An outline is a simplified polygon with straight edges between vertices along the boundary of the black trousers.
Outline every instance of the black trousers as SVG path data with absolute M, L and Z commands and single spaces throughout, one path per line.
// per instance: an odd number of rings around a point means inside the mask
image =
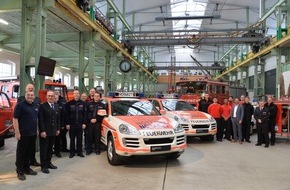
M 271 144 L 275 144 L 276 140 L 275 133 L 275 124 L 269 124 L 269 129 L 271 136 L 271 140 L 270 138 Z
M 60 130 L 60 136 L 59 134 L 60 138 L 60 144 L 61 150 L 66 150 L 67 148 L 67 139 L 66 135 L 68 131 L 65 127 L 61 129 Z
M 231 138 L 232 133 L 231 124 L 231 118 L 230 118 L 227 120 L 226 121 L 223 117 L 222 119 L 222 124 L 225 129 L 226 129 L 225 134 L 225 138 L 228 140 L 232 139 Z
M 55 136 L 48 136 L 45 138 L 41 138 L 43 137 L 39 136 L 40 153 L 40 157 L 41 167 L 46 169 L 51 162 L 52 155 L 53 151 L 53 147 L 55 139 Z
M 251 119 L 250 119 L 246 121 L 243 121 L 242 126 L 242 140 L 244 140 L 249 141 L 250 139 L 250 131 L 251 123 Z
M 215 118 L 215 119 L 217 123 L 217 130 L 216 139 L 218 140 L 222 140 L 223 138 L 224 128 L 221 122 L 223 120 L 220 118 Z
M 88 147 L 87 151 L 91 151 L 92 150 L 92 146 L 94 143 L 95 147 L 95 151 L 100 151 L 100 147 L 101 141 L 100 142 L 101 136 L 101 123 L 99 122 L 95 122 L 97 123 L 90 123 L 89 125 L 88 132 L 89 140 Z
M 21 172 L 28 171 L 30 166 L 31 155 L 33 155 L 33 151 L 35 156 L 35 150 L 36 136 L 21 136 L 21 139 L 17 142 L 16 159 L 16 169 L 17 173 Z
M 269 145 L 269 137 L 268 132 L 269 134 L 269 129 L 268 125 L 257 125 L 258 142 L 258 144 L 262 144 L 263 139 L 265 141 L 265 145 Z
M 70 154 L 75 154 L 76 152 L 77 151 L 77 153 L 82 153 L 82 137 L 83 133 L 82 124 L 74 124 L 76 125 L 72 125 L 71 124 L 69 133 L 70 139 Z M 75 144 L 75 140 L 77 145 L 77 150 L 76 149 Z

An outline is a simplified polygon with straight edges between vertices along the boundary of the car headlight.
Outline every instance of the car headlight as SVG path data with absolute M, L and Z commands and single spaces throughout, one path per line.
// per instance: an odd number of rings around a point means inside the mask
M 119 129 L 120 133 L 130 135 L 140 135 L 140 133 L 137 129 L 127 125 L 123 124 L 122 123 L 119 127 Z
M 10 120 L 5 120 L 4 124 L 6 128 L 10 127 L 12 125 L 12 121 Z
M 175 126 L 174 131 L 175 133 L 179 133 L 184 132 L 184 131 L 183 127 L 179 124 Z
M 211 116 L 210 115 L 209 121 L 212 122 L 216 122 L 214 118 Z
M 179 121 L 179 117 L 178 116 L 174 116 L 174 120 L 178 122 Z
M 181 121 L 185 123 L 189 123 L 189 120 L 185 118 L 180 118 Z

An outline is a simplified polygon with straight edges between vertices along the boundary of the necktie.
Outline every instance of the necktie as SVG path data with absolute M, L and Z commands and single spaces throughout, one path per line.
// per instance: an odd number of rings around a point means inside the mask
M 51 108 L 54 109 L 54 105 L 52 104 L 51 103 Z

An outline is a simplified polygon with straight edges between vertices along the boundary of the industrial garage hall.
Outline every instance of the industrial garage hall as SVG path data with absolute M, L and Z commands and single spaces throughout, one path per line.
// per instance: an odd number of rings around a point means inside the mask
M 0 190 L 100 189 L 141 190 L 179 190 L 183 189 L 204 190 L 290 190 L 290 184 L 290 51 L 290 0 L 82 0 L 0 0 Z

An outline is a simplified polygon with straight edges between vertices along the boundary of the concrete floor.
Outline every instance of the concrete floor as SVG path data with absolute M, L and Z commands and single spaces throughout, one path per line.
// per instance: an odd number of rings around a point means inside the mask
M 53 163 L 59 168 L 56 170 L 50 170 L 51 174 L 43 174 L 38 167 L 32 168 L 39 172 L 37 176 L 27 176 L 27 180 L 22 182 L 17 179 L 15 171 L 15 159 L 16 141 L 14 138 L 6 141 L 5 147 L 0 149 L 0 190 L 28 189 L 31 190 L 36 189 L 47 190 L 60 189 L 79 190 L 102 189 L 106 190 L 115 189 L 137 190 L 135 189 L 158 190 L 190 189 L 199 190 L 243 190 L 247 189 L 252 190 L 274 190 L 272 189 L 286 190 L 290 190 L 290 143 L 284 140 L 279 142 L 273 147 L 266 148 L 254 146 L 256 139 L 256 135 L 253 135 L 251 144 L 245 143 L 242 145 L 235 143 L 231 143 L 227 141 L 206 143 L 194 138 L 188 139 L 188 147 L 184 154 L 177 160 L 167 160 L 163 157 L 158 156 L 154 157 L 141 157 L 129 159 L 126 164 L 119 166 L 112 166 L 107 163 L 106 152 L 103 151 L 100 156 L 92 154 L 84 158 L 76 157 L 69 159 L 67 153 L 63 154 L 62 158 L 53 158 Z

